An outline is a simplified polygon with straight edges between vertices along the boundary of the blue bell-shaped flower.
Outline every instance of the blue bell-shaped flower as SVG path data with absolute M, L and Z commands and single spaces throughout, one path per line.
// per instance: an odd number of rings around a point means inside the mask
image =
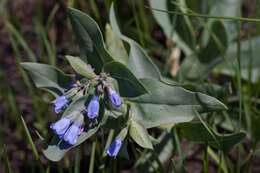
M 89 119 L 94 119 L 98 116 L 99 110 L 99 100 L 98 96 L 94 95 L 89 103 L 87 107 L 87 115 Z

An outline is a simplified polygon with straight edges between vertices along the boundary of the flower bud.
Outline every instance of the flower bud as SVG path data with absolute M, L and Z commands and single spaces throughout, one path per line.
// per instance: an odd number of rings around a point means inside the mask
M 93 119 L 97 117 L 99 112 L 99 100 L 98 96 L 93 96 L 91 100 L 88 105 L 87 110 L 87 115 L 89 119 Z
M 118 134 L 116 138 L 110 145 L 107 151 L 107 154 L 112 157 L 116 157 L 118 154 L 120 150 L 122 145 L 122 141 L 124 140 L 127 135 L 128 131 L 128 130 L 127 126 L 126 128 L 122 129 L 119 134 Z
M 121 148 L 122 144 L 122 140 L 120 138 L 116 138 L 110 145 L 107 151 L 107 154 L 112 157 L 116 157 L 118 154 Z
M 108 91 L 109 97 L 109 99 L 113 107 L 114 106 L 115 108 L 119 108 L 121 105 L 122 104 L 120 96 L 118 95 L 116 91 L 110 88 Z
M 55 109 L 54 107 L 55 111 L 55 113 L 61 113 L 59 112 L 63 111 L 63 109 L 67 106 L 69 101 L 68 100 L 66 97 L 67 96 L 60 96 L 58 97 L 53 101 Z

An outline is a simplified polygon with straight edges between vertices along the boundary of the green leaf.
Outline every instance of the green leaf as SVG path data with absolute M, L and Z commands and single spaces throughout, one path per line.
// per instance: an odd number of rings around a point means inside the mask
M 66 57 L 73 69 L 79 74 L 89 79 L 91 79 L 95 77 L 96 75 L 93 70 L 91 66 L 87 64 L 82 60 L 78 57 L 75 57 L 67 55 Z
M 161 163 L 166 163 L 170 158 L 171 160 L 172 155 L 175 151 L 175 147 L 173 143 L 173 135 L 165 131 L 158 137 L 158 141 L 159 143 L 154 146 L 154 150 L 151 150 L 142 155 L 142 157 L 139 157 L 135 164 L 135 168 L 136 166 L 140 172 L 146 172 L 149 168 L 149 172 L 153 172 L 159 169 L 160 165 L 159 166 L 158 161 Z
M 105 48 L 104 40 L 103 39 L 102 34 L 97 24 L 91 17 L 84 13 L 78 10 L 69 7 L 68 12 L 72 27 L 78 41 L 80 49 L 80 57 L 81 57 L 83 61 L 88 62 L 94 68 L 96 73 L 100 73 L 104 64 L 108 62 L 113 61 L 113 59 L 109 54 Z
M 141 79 L 142 83 L 148 88 L 149 93 L 143 95 L 136 98 L 129 99 L 132 105 L 131 109 L 132 111 L 133 117 L 136 121 L 141 122 L 144 127 L 147 128 L 157 127 L 158 126 L 168 124 L 174 124 L 182 122 L 187 122 L 192 120 L 196 117 L 195 110 L 201 113 L 216 111 L 226 109 L 226 106 L 218 100 L 210 96 L 201 93 L 193 92 L 187 90 L 179 86 L 171 86 L 155 80 L 149 79 Z
M 142 125 L 137 122 L 133 120 L 132 120 L 130 125 L 130 129 L 129 131 L 130 135 L 135 142 L 139 145 L 144 148 L 153 149 L 153 146 L 150 139 L 149 135 L 147 131 Z
M 187 56 L 182 63 L 177 75 L 179 81 L 182 82 L 199 82 L 202 80 L 207 78 L 210 72 L 212 72 L 213 68 L 220 63 L 221 63 L 221 59 L 219 58 L 217 58 L 207 63 L 201 63 L 201 62 L 198 57 L 194 54 L 193 55 Z
M 54 95 L 54 96 L 61 95 L 63 94 L 65 90 L 73 80 L 73 76 L 72 75 L 68 75 L 64 73 L 60 70 L 53 66 L 45 64 L 36 63 L 24 62 L 25 63 L 21 63 L 21 66 L 28 71 L 36 87 L 44 89 L 48 91 Z
M 151 60 L 149 56 L 147 54 L 141 47 L 138 43 L 122 34 L 119 27 L 117 22 L 114 7 L 112 4 L 110 11 L 110 20 L 113 31 L 117 34 L 118 38 L 119 37 L 127 43 L 128 43 L 130 47 L 129 58 L 127 62 L 128 67 L 133 73 L 137 78 L 155 78 L 160 79 L 160 73 L 158 69 Z
M 226 16 L 233 17 L 240 16 L 241 4 L 241 0 L 222 0 L 220 1 L 212 1 L 212 6 L 210 10 L 210 15 L 217 16 L 221 14 L 221 16 Z M 224 24 L 227 31 L 228 35 L 227 35 L 229 42 L 233 40 L 237 35 L 237 22 L 235 21 L 224 21 Z
M 119 88 L 120 94 L 123 97 L 135 97 L 146 93 L 147 91 L 140 81 L 138 80 L 126 66 L 118 62 L 109 62 L 111 63 L 107 63 L 104 67 L 104 71 L 108 73 L 114 78 L 118 81 Z
M 214 21 L 211 26 L 211 30 L 210 31 L 206 31 L 204 32 L 209 32 L 208 34 L 210 35 L 206 46 L 201 49 L 198 56 L 202 64 L 203 63 L 209 63 L 215 59 L 222 55 L 222 53 L 225 53 L 228 46 L 228 42 L 227 33 L 222 21 Z
M 180 69 L 178 73 L 178 77 L 180 81 L 200 81 L 208 77 L 214 67 L 223 61 L 223 57 L 221 57 L 225 54 L 228 42 L 227 41 L 227 34 L 222 22 L 220 21 L 216 21 L 211 25 L 210 36 L 206 46 L 202 48 L 201 49 L 198 55 L 192 54 L 194 55 L 187 56 L 181 65 Z
M 125 48 L 123 41 L 116 35 L 109 24 L 107 24 L 106 27 L 106 43 L 108 51 L 110 52 L 113 57 L 114 57 L 115 61 L 117 61 L 125 65 L 127 65 L 128 59 L 128 54 Z
M 239 143 L 245 138 L 246 134 L 243 132 L 236 133 L 232 134 L 226 134 L 224 135 L 213 132 L 214 137 L 215 135 L 215 140 L 214 138 L 205 127 L 202 123 L 182 123 L 177 126 L 178 127 L 180 128 L 180 133 L 181 135 L 189 140 L 199 143 L 206 143 L 212 146 L 222 150 L 225 152 L 227 152 L 233 147 L 237 144 Z
M 195 41 L 196 37 L 194 29 L 190 19 L 188 16 L 182 15 L 170 14 L 170 13 L 168 14 L 171 20 L 171 22 L 174 27 L 175 28 L 173 28 L 178 35 L 187 46 L 189 46 L 190 49 L 194 51 L 195 49 Z M 187 12 L 187 8 L 186 3 L 185 1 L 179 1 L 175 0 L 175 3 L 179 3 L 174 5 L 174 1 L 170 0 L 168 0 L 168 4 L 167 6 L 169 11 L 178 11 L 183 13 Z M 173 40 L 174 42 L 174 39 Z
M 152 13 L 158 23 L 162 28 L 164 32 L 168 38 L 173 40 L 186 54 L 191 54 L 193 48 L 194 50 L 195 48 L 195 42 L 194 38 L 195 38 L 194 32 L 190 21 L 188 17 L 186 16 L 179 15 L 179 16 L 171 14 L 165 13 L 160 12 L 152 9 Z M 163 10 L 169 10 L 185 12 L 186 8 L 185 10 L 186 5 L 184 1 L 179 1 L 182 8 L 177 7 L 173 5 L 173 1 L 167 0 L 149 0 L 150 6 L 153 8 Z
M 246 40 L 241 41 L 241 52 L 240 56 L 241 62 L 241 77 L 246 80 L 252 80 L 252 82 L 257 82 L 258 80 L 259 75 L 260 57 L 259 59 L 260 50 L 258 45 L 260 44 L 260 37 L 256 36 Z M 236 57 L 237 59 L 237 43 L 235 42 L 231 44 L 230 44 L 228 49 L 226 53 L 227 61 L 218 66 L 219 67 L 215 70 L 224 74 L 230 75 L 232 76 L 237 74 L 235 74 L 235 70 L 234 68 L 237 64 Z

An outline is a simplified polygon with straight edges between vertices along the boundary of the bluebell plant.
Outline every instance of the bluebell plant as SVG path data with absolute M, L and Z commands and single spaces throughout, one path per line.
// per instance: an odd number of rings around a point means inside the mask
M 64 152 L 87 139 L 94 134 L 101 128 L 109 128 L 117 131 L 122 129 L 104 153 L 112 157 L 117 157 L 122 147 L 129 130 L 129 135 L 136 143 L 145 148 L 154 149 L 147 129 L 160 126 L 166 123 L 173 124 L 181 123 L 191 121 L 196 117 L 195 111 L 190 111 L 193 108 L 202 113 L 207 113 L 213 111 L 217 111 L 226 109 L 225 105 L 216 99 L 203 94 L 188 91 L 183 88 L 170 84 L 164 80 L 156 67 L 137 43 L 121 34 L 119 30 L 119 37 L 130 44 L 129 60 L 118 61 L 118 59 L 111 56 L 107 50 L 102 38 L 102 34 L 96 22 L 89 16 L 75 9 L 68 9 L 69 17 L 72 23 L 72 27 L 76 33 L 76 37 L 80 44 L 79 46 L 81 57 L 66 56 L 71 66 L 77 75 L 66 74 L 55 67 L 49 65 L 36 63 L 23 63 L 22 66 L 29 71 L 37 87 L 43 88 L 49 91 L 56 96 L 60 95 L 53 101 L 55 114 L 63 114 L 61 118 L 50 126 L 56 135 L 53 141 L 55 141 L 55 146 L 49 145 L 44 154 L 50 159 L 54 161 L 60 160 L 64 154 Z M 175 99 L 167 99 L 171 94 L 178 97 Z M 110 17 L 114 20 L 115 15 L 112 9 Z M 62 148 L 64 143 L 69 144 L 68 148 Z M 75 81 L 75 75 L 78 80 L 72 84 L 70 82 Z M 120 94 L 126 98 L 126 101 L 121 98 Z M 157 113 L 165 115 L 157 117 Z M 116 27 L 117 28 L 116 22 L 112 22 Z M 138 52 L 136 57 L 133 52 Z M 111 123 L 109 118 L 113 118 Z M 115 119 L 116 123 L 112 124 Z M 69 84 L 70 88 L 66 88 Z M 138 60 L 140 58 L 146 58 Z
M 78 110 L 67 115 L 66 114 L 59 120 L 51 125 L 50 127 L 54 132 L 60 139 L 60 140 L 65 142 L 71 145 L 75 145 L 77 142 L 79 137 L 84 130 L 84 117 L 91 121 L 97 120 L 100 110 L 100 97 L 107 98 L 106 102 L 114 108 L 119 109 L 122 104 L 122 100 L 120 96 L 113 87 L 113 85 L 108 80 L 108 74 L 102 73 L 100 75 L 96 75 L 91 79 L 84 79 L 73 84 L 71 88 L 65 91 L 63 95 L 59 96 L 53 101 L 55 113 L 60 113 L 64 111 L 66 112 L 66 109 L 70 104 L 73 100 L 77 100 L 78 96 L 80 97 L 86 95 L 90 98 L 86 100 L 85 106 L 82 110 Z M 121 139 L 117 139 L 115 143 L 111 146 L 109 151 L 111 156 L 116 156 L 120 148 L 122 143 Z M 111 109 L 108 106 L 107 109 Z M 116 147 L 112 146 L 116 145 Z

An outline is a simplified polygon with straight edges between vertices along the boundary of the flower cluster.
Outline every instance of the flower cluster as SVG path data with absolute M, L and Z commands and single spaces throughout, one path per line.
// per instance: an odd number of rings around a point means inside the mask
M 100 102 L 105 99 L 107 105 L 109 105 L 108 109 L 119 109 L 122 104 L 122 101 L 119 95 L 109 82 L 107 80 L 107 74 L 102 74 L 90 80 L 79 81 L 75 84 L 62 95 L 57 97 L 53 102 L 54 108 L 55 113 L 60 113 L 65 111 L 63 117 L 59 120 L 51 125 L 50 127 L 60 139 L 71 145 L 75 145 L 77 142 L 79 137 L 84 130 L 84 118 L 86 118 L 90 121 L 97 120 L 100 110 Z M 81 110 L 77 110 L 73 112 L 68 115 L 65 110 L 69 107 L 72 102 L 83 96 L 89 96 L 85 103 L 85 108 Z M 118 153 L 122 144 L 122 140 L 118 137 L 111 145 L 108 150 L 107 155 L 115 157 Z

